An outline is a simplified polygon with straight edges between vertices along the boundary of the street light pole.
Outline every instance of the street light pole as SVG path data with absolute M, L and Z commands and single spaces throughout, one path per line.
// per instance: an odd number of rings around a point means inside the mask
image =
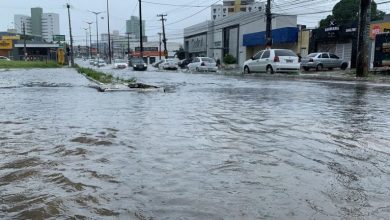
M 83 28 L 86 32 L 86 42 L 85 40 L 86 44 L 86 50 L 85 50 L 87 54 L 88 57 L 88 51 L 87 53 L 88 49 L 88 28 Z
M 92 56 L 92 50 L 91 52 L 92 48 L 92 35 L 91 28 L 91 24 L 93 24 L 93 22 L 86 22 L 89 26 L 89 36 L 90 34 L 89 39 L 89 52 L 88 50 L 89 54 L 89 57 L 91 60 Z
M 127 45 L 128 57 L 130 57 L 130 34 L 132 34 L 128 32 L 127 34 L 126 32 L 127 36 Z
M 109 64 L 111 64 L 112 55 L 111 46 L 111 42 L 110 29 L 110 25 L 109 10 L 109 4 L 108 0 L 107 1 L 107 13 L 108 29 L 108 40 L 109 56 Z
M 99 12 L 89 11 L 94 14 L 95 14 L 96 18 L 96 29 L 97 37 L 96 35 L 97 39 L 97 61 L 99 64 L 99 55 L 100 57 L 99 50 L 99 38 L 98 23 L 98 15 L 102 13 L 103 12 Z M 97 65 L 98 67 L 100 66 L 98 65 Z

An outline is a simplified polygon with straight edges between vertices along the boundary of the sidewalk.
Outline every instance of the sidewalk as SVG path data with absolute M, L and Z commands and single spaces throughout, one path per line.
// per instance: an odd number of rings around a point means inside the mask
M 355 71 L 349 69 L 344 71 L 340 70 L 326 71 L 316 72 L 318 71 L 307 71 L 309 72 L 301 71 L 298 73 L 276 73 L 271 75 L 264 73 L 258 73 L 244 74 L 241 68 L 237 68 L 233 69 L 224 70 L 224 69 L 218 71 L 217 74 L 229 75 L 238 76 L 251 76 L 267 78 L 293 79 L 321 80 L 346 81 L 372 82 L 373 83 L 383 83 L 390 84 L 390 75 L 378 74 L 372 73 L 367 77 L 360 78 L 355 76 Z

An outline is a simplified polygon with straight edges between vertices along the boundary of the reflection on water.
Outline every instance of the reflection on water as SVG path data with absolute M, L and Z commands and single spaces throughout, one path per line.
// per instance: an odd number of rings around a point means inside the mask
M 61 70 L 9 71 L 0 73 L 0 219 L 11 219 L 202 219 L 387 219 L 390 215 L 390 139 L 389 88 L 362 84 L 321 83 L 229 77 L 215 75 L 143 72 L 134 74 L 123 71 L 115 73 L 124 77 L 136 76 L 140 81 L 166 87 L 166 93 L 100 93 L 88 88 L 88 81 L 73 71 Z

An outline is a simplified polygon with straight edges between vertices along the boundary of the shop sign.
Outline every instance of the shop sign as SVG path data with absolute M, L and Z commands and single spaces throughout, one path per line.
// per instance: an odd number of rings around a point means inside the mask
M 13 45 L 12 40 L 0 40 L 0 49 L 9 50 L 13 48 Z
M 58 42 L 65 41 L 65 35 L 53 35 L 53 42 Z
M 206 46 L 207 41 L 206 39 L 206 35 L 202 35 L 198 36 L 191 38 L 188 40 L 189 42 L 188 52 L 192 53 L 197 52 L 203 52 L 207 51 Z
M 339 31 L 341 29 L 338 27 L 327 27 L 329 28 L 325 28 L 325 32 L 335 31 Z
M 357 28 L 347 28 L 345 31 L 346 33 L 355 32 L 357 31 Z
M 2 40 L 20 40 L 20 35 L 16 35 L 14 36 L 2 36 Z

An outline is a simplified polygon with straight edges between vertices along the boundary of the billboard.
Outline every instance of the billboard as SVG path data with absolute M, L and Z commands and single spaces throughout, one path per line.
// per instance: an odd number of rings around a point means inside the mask
M 12 40 L 0 40 L 0 49 L 7 50 L 11 50 L 13 48 L 13 44 Z
M 390 22 L 382 22 L 384 23 L 371 24 L 370 27 L 370 36 L 372 40 L 374 40 L 377 34 L 383 33 L 390 32 Z

